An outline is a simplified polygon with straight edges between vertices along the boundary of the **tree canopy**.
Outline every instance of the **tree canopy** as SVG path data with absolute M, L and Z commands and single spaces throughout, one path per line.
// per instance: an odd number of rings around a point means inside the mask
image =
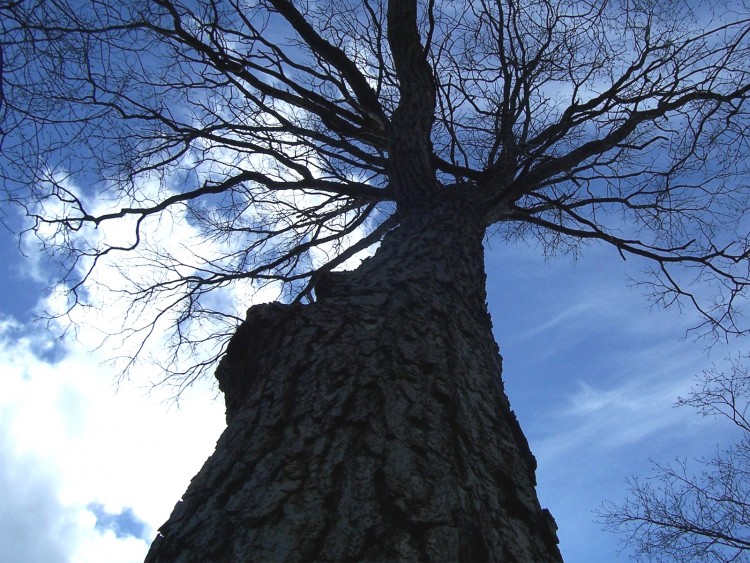
M 241 314 L 216 293 L 271 285 L 289 300 L 314 299 L 315 282 L 375 244 L 407 214 L 429 207 L 449 193 L 456 205 L 478 206 L 485 227 L 507 238 L 537 237 L 547 253 L 576 251 L 582 243 L 599 240 L 622 255 L 649 259 L 652 273 L 644 279 L 660 304 L 689 303 L 703 316 L 702 330 L 719 335 L 745 333 L 739 314 L 750 280 L 748 98 L 750 94 L 750 12 L 744 2 L 709 8 L 698 2 L 539 0 L 304 0 L 13 0 L 0 3 L 2 42 L 0 105 L 3 189 L 8 199 L 22 206 L 41 242 L 64 266 L 72 307 L 86 304 L 86 288 L 102 260 L 119 262 L 129 283 L 117 289 L 133 305 L 123 325 L 127 335 L 147 339 L 160 321 L 174 330 L 174 357 L 204 345 L 211 353 L 170 375 L 185 385 L 212 364 Z M 173 222 L 188 225 L 195 238 L 167 246 L 153 234 Z

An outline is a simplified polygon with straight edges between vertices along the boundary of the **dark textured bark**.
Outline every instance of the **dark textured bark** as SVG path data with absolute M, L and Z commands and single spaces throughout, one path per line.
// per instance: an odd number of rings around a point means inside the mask
M 535 491 L 535 461 L 502 389 L 500 360 L 486 307 L 481 220 L 449 203 L 410 214 L 384 240 L 377 254 L 354 272 L 332 274 L 319 289 L 319 300 L 313 305 L 268 304 L 252 307 L 216 373 L 227 400 L 227 426 L 213 454 L 193 481 L 152 546 L 146 561 L 423 560 L 462 561 L 560 561 L 553 519 L 539 505 Z

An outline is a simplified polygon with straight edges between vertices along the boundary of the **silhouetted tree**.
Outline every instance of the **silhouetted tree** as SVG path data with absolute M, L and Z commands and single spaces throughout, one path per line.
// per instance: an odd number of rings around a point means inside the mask
M 253 306 L 227 346 L 216 374 L 227 403 L 228 429 L 152 547 L 148 560 L 336 559 L 559 560 L 553 521 L 536 500 L 534 459 L 503 393 L 500 360 L 487 313 L 482 242 L 488 228 L 507 238 L 537 237 L 549 253 L 576 249 L 589 240 L 653 262 L 653 276 L 645 278 L 660 303 L 689 303 L 698 310 L 708 333 L 743 333 L 736 314 L 748 284 L 747 100 L 750 89 L 747 7 L 706 14 L 677 1 L 349 0 L 21 0 L 2 3 L 2 168 L 7 196 L 24 207 L 44 245 L 67 265 L 71 306 L 84 305 L 99 262 L 117 260 L 131 283 L 120 290 L 133 302 L 123 330 L 141 340 L 169 325 L 175 334 L 173 358 L 197 357 L 187 369 L 180 360 L 166 366 L 165 380 L 183 388 L 213 364 L 240 318 L 216 291 L 272 283 L 288 303 Z M 177 251 L 156 242 L 153 233 L 175 220 L 198 234 Z M 337 272 L 347 261 L 380 245 L 355 271 Z
M 705 372 L 687 398 L 678 400 L 678 406 L 692 406 L 705 416 L 729 418 L 743 433 L 741 440 L 734 446 L 718 451 L 714 457 L 696 462 L 703 468 L 698 475 L 689 472 L 687 461 L 678 461 L 670 465 L 656 464 L 653 476 L 646 481 L 632 480 L 630 484 L 630 497 L 623 504 L 607 503 L 600 516 L 608 529 L 626 534 L 624 542 L 634 548 L 635 554 L 649 561 L 720 562 L 741 562 L 750 560 L 750 421 L 748 417 L 750 406 L 750 371 L 746 363 L 747 357 L 730 361 L 728 373 L 714 368 Z

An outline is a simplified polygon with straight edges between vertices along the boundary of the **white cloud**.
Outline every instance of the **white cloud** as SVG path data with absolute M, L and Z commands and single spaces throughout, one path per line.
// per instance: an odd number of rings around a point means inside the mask
M 54 364 L 40 358 L 34 350 L 44 346 L 47 336 L 6 320 L 0 323 L 0 454 L 0 561 L 68 561 L 85 563 L 103 561 L 141 561 L 157 527 L 164 522 L 191 479 L 209 455 L 223 427 L 223 405 L 210 401 L 215 392 L 207 385 L 186 392 L 179 410 L 161 401 L 157 392 L 149 396 L 133 385 L 122 385 L 116 394 L 112 374 L 100 365 L 106 352 L 90 352 L 81 346 L 69 345 L 66 357 Z M 89 506 L 95 502 L 114 514 L 128 508 L 148 526 L 147 539 L 130 536 L 117 537 L 112 530 L 97 530 L 95 517 Z
M 102 342 L 105 336 L 118 333 L 124 319 L 126 329 L 149 320 L 136 314 L 127 299 L 120 299 L 117 291 L 127 287 L 120 268 L 125 264 L 122 254 L 110 254 L 102 260 L 86 286 L 86 297 L 93 308 L 80 308 L 50 324 L 24 325 L 0 314 L 0 556 L 0 561 L 89 563 L 105 561 L 141 562 L 153 537 L 208 456 L 224 427 L 223 405 L 210 381 L 200 381 L 181 394 L 179 409 L 170 401 L 172 389 L 151 389 L 149 383 L 163 378 L 163 372 L 148 362 L 139 363 L 130 380 L 117 384 L 119 369 L 111 364 L 112 357 L 131 358 L 139 341 L 116 338 Z M 192 251 L 221 252 L 215 244 L 197 243 L 197 232 L 181 217 L 169 215 L 143 222 L 142 240 L 154 248 L 166 249 L 187 261 Z M 83 235 L 86 245 L 103 241 L 125 243 L 131 238 L 132 221 L 111 222 Z M 24 249 L 30 258 L 25 264 L 28 276 L 48 283 L 51 275 L 43 253 L 33 239 L 26 239 Z M 132 514 L 146 532 L 128 536 L 110 526 L 97 525 L 97 516 Z M 40 310 L 61 313 L 67 309 L 66 287 L 62 285 L 38 302 Z M 159 265 L 129 252 L 127 257 L 141 279 L 160 275 Z M 166 347 L 164 320 L 156 327 L 155 336 L 143 352 L 143 359 L 160 354 Z M 90 202 L 101 211 L 114 202 Z M 240 307 L 244 301 L 228 297 L 229 306 Z M 157 186 L 144 186 L 144 191 L 157 190 Z M 61 334 L 66 334 L 61 343 L 53 339 Z
M 76 521 L 73 514 L 65 511 L 56 497 L 57 480 L 46 464 L 34 456 L 17 452 L 7 432 L 7 416 L 2 416 L 0 421 L 0 487 L 0 561 L 15 561 L 24 562 L 43 561 L 52 563 L 65 561 L 70 538 L 74 533 Z

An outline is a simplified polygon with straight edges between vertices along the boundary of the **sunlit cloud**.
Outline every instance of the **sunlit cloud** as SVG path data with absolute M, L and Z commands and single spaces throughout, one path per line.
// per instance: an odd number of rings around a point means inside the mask
M 0 521 L 0 561 L 90 562 L 97 561 L 141 561 L 157 527 L 165 520 L 189 482 L 210 453 L 223 427 L 223 408 L 208 385 L 187 392 L 179 410 L 160 400 L 158 391 L 147 397 L 143 389 L 124 384 L 116 394 L 112 375 L 100 364 L 107 354 L 88 350 L 80 343 L 67 342 L 64 357 L 55 362 L 47 361 L 37 351 L 46 347 L 46 333 L 4 318 L 0 323 L 0 465 Z

